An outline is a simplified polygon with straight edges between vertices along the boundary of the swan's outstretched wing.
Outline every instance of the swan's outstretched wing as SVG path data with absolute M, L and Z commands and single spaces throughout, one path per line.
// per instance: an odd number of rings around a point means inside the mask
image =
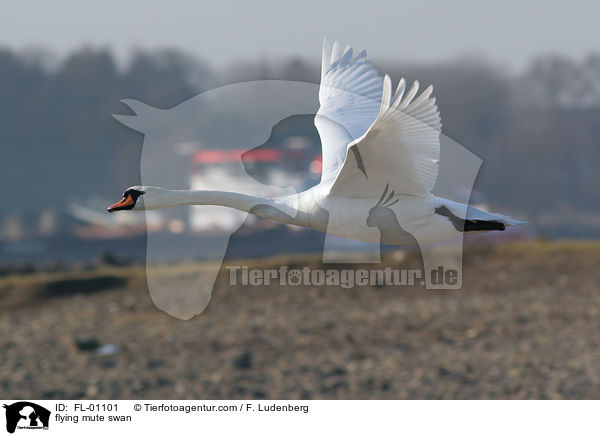
M 379 110 L 383 86 L 383 79 L 368 60 L 364 50 L 354 58 L 352 49 L 348 46 L 343 50 L 339 44 L 325 40 L 323 48 L 321 83 L 319 93 L 320 108 L 315 118 L 315 124 L 319 132 L 322 144 L 323 163 L 322 182 L 332 182 L 335 178 L 345 160 L 348 144 L 362 136 L 376 119 Z
M 387 183 L 398 194 L 421 195 L 430 195 L 438 173 L 441 121 L 434 98 L 431 97 L 432 87 L 428 87 L 417 98 L 418 81 L 405 93 L 405 80 L 401 80 L 393 96 L 391 80 L 386 74 L 383 83 L 383 90 L 379 114 L 374 122 L 365 134 L 348 145 L 344 162 L 331 188 L 330 193 L 354 197 L 379 197 L 381 190 Z

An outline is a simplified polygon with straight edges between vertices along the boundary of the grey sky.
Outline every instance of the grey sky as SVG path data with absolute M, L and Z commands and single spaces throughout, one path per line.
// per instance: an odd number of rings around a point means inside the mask
M 16 48 L 31 47 L 45 47 L 61 55 L 82 45 L 109 46 L 123 59 L 135 48 L 177 47 L 221 67 L 235 60 L 271 59 L 298 56 L 318 62 L 322 40 L 325 36 L 350 43 L 357 48 L 367 48 L 371 58 L 379 60 L 408 60 L 425 61 L 445 59 L 462 54 L 481 53 L 496 61 L 518 68 L 533 56 L 540 53 L 558 53 L 578 58 L 590 52 L 599 50 L 600 28 L 596 23 L 600 15 L 600 1 L 580 1 L 508 0 L 488 2 L 474 0 L 436 1 L 410 0 L 314 1 L 286 2 L 282 0 L 244 1 L 223 0 L 208 2 L 174 1 L 169 2 L 106 0 L 99 2 L 83 2 L 79 0 L 58 0 L 47 2 L 21 1 L 4 4 L 0 16 L 0 45 Z

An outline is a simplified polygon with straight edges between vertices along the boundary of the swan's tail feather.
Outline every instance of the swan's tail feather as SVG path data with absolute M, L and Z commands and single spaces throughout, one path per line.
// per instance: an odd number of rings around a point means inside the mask
M 458 231 L 463 232 L 486 231 L 504 231 L 509 226 L 513 226 L 527 224 L 527 222 L 514 219 L 504 215 L 484 212 L 471 206 L 467 207 L 466 217 L 462 218 L 456 214 L 443 204 L 435 209 L 436 214 L 446 217 Z
M 470 220 L 464 220 L 463 232 L 480 231 L 495 231 L 493 230 L 503 231 L 506 229 L 506 225 L 500 221 Z
M 480 221 L 501 223 L 506 227 L 511 226 L 515 226 L 519 225 L 528 224 L 528 222 L 514 219 L 508 216 L 496 213 L 492 213 L 484 212 L 480 210 L 470 206 L 468 206 L 466 216 L 467 220 L 475 220 Z

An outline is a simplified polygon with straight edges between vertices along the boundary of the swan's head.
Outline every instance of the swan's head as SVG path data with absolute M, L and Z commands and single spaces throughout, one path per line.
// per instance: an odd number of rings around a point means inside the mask
M 146 186 L 132 186 L 123 192 L 123 198 L 118 202 L 108 207 L 107 211 L 111 213 L 122 210 L 142 210 L 155 209 L 166 205 L 168 198 L 167 199 L 168 190 L 161 188 Z

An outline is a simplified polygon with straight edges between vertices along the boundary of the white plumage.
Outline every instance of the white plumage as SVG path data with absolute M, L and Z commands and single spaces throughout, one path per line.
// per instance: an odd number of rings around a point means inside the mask
M 231 207 L 281 222 L 308 227 L 363 241 L 402 244 L 407 233 L 421 243 L 451 238 L 465 231 L 504 230 L 504 226 L 522 223 L 504 216 L 486 213 L 459 203 L 434 196 L 432 190 L 439 170 L 441 121 L 431 85 L 420 93 L 418 81 L 408 87 L 404 79 L 400 80 L 394 93 L 390 76 L 381 77 L 367 58 L 364 50 L 354 57 L 352 49 L 326 40 L 323 49 L 321 83 L 319 94 L 320 108 L 314 119 L 322 142 L 323 165 L 321 182 L 316 186 L 295 196 L 269 199 L 236 193 L 216 191 L 175 191 L 143 186 L 130 188 L 127 192 L 139 192 L 133 201 L 122 201 L 110 207 L 110 211 L 125 209 L 152 209 L 182 205 L 198 205 L 207 204 Z

